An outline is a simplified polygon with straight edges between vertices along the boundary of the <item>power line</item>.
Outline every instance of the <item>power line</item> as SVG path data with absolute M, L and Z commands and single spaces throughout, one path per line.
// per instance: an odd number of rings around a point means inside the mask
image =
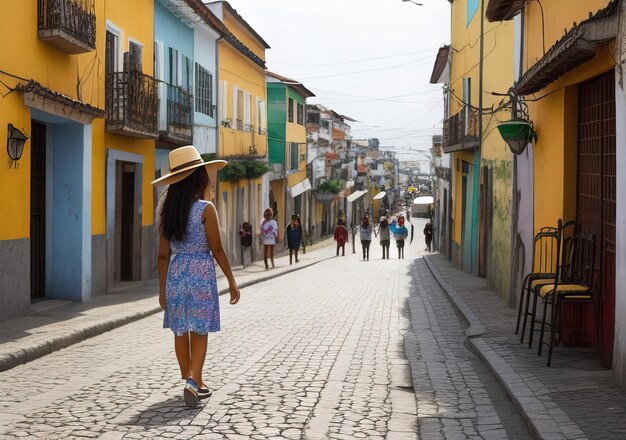
M 349 64 L 353 64 L 359 62 L 365 62 L 369 61 L 399 57 L 407 55 L 420 53 L 434 51 L 438 49 L 436 48 L 432 49 L 427 49 L 419 51 L 415 51 L 398 54 L 379 57 L 364 59 L 331 63 L 302 64 L 285 63 L 273 61 L 270 63 L 275 64 L 291 66 L 307 67 L 328 66 Z

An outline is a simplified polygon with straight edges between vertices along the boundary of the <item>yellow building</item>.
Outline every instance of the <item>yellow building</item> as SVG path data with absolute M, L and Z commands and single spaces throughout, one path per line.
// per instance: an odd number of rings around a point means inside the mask
M 138 0 L 133 2 L 92 0 L 79 3 L 61 0 L 55 2 L 4 2 L 4 12 L 11 17 L 0 29 L 1 52 L 0 77 L 3 97 L 0 101 L 0 137 L 8 139 L 15 160 L 0 167 L 0 201 L 4 210 L 0 222 L 0 319 L 27 313 L 31 299 L 52 298 L 87 300 L 93 295 L 109 291 L 121 281 L 142 279 L 152 272 L 153 239 L 150 231 L 153 221 L 151 178 L 143 169 L 153 169 L 155 131 L 152 126 L 152 86 L 148 74 L 152 72 L 153 0 Z M 21 152 L 20 134 L 28 137 Z
M 267 152 L 267 106 L 265 78 L 265 50 L 270 47 L 247 22 L 225 1 L 218 1 L 207 5 L 211 11 L 223 22 L 230 33 L 219 41 L 218 50 L 219 65 L 218 114 L 220 125 L 218 140 L 217 156 L 234 163 L 259 169 L 266 160 Z M 217 190 L 217 203 L 222 233 L 222 239 L 231 261 L 241 261 L 238 230 L 244 221 L 251 223 L 257 232 L 262 218 L 262 212 L 269 204 L 267 196 L 269 192 L 267 177 L 260 176 L 252 170 L 252 175 L 237 177 L 235 173 L 224 170 L 220 173 L 222 177 Z M 255 251 L 258 245 L 257 240 L 252 240 Z
M 558 219 L 576 220 L 580 232 L 596 236 L 595 275 L 592 289 L 600 295 L 600 351 L 604 365 L 611 367 L 615 326 L 616 204 L 616 165 L 615 42 L 619 26 L 619 2 L 604 0 L 577 2 L 558 0 L 543 3 L 543 8 L 533 1 L 522 9 L 522 2 L 490 0 L 493 20 L 510 19 L 515 13 L 522 13 L 524 26 L 521 30 L 521 76 L 515 85 L 515 94 L 527 101 L 529 118 L 533 122 L 537 135 L 536 142 L 528 147 L 523 164 L 532 170 L 532 179 L 528 189 L 533 201 L 529 215 L 533 233 L 546 226 L 556 226 Z M 589 304 L 582 316 L 573 322 L 579 333 L 569 343 L 595 345 L 598 328 L 594 317 L 593 306 Z
M 307 177 L 306 166 L 307 141 L 306 126 L 306 98 L 316 96 L 304 86 L 295 80 L 267 71 L 268 126 L 268 155 L 269 163 L 272 168 L 269 176 L 270 184 L 270 205 L 274 209 L 281 237 L 293 214 L 300 216 L 303 227 L 307 230 L 310 223 L 309 217 L 311 190 L 311 183 Z
M 451 173 L 450 196 L 452 201 L 451 214 L 451 259 L 467 271 L 487 278 L 501 296 L 508 300 L 510 293 L 511 245 L 512 155 L 496 129 L 498 121 L 509 118 L 511 111 L 503 109 L 514 76 L 514 26 L 512 22 L 490 23 L 485 18 L 486 0 L 471 0 L 451 3 L 451 45 L 440 51 L 433 73 L 436 83 L 444 70 L 450 69 L 446 76 L 446 111 L 443 138 L 443 152 L 451 153 Z

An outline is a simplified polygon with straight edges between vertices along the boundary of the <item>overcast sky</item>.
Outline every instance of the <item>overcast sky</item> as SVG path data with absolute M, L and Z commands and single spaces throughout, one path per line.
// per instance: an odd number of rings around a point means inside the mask
M 379 138 L 382 146 L 392 146 L 401 151 L 400 160 L 423 159 L 419 153 L 409 153 L 409 148 L 430 149 L 432 135 L 441 133 L 443 110 L 441 84 L 428 84 L 438 48 L 449 43 L 450 29 L 450 8 L 447 0 L 420 0 L 424 6 L 398 0 L 228 0 L 231 4 L 271 47 L 265 54 L 268 70 L 299 81 L 318 96 L 306 102 L 318 103 L 359 121 L 351 124 L 353 138 Z

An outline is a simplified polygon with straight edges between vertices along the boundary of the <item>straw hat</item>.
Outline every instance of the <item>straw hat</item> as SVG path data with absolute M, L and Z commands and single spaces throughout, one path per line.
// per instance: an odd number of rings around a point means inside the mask
M 209 175 L 218 171 L 226 166 L 227 162 L 223 160 L 204 161 L 201 157 L 195 146 L 189 145 L 172 150 L 169 154 L 169 159 L 170 173 L 153 181 L 152 185 L 158 186 L 165 185 L 170 185 L 182 181 L 191 174 L 197 168 L 201 166 L 205 166 Z

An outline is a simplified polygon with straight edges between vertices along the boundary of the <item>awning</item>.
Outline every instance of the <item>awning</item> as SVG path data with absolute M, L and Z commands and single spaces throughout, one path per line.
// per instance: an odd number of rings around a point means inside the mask
M 422 196 L 418 197 L 413 200 L 413 204 L 423 205 L 427 205 L 435 203 L 434 202 L 434 198 L 431 196 Z
M 380 200 L 386 196 L 386 192 L 385 191 L 381 191 L 373 197 L 373 200 Z
M 361 190 L 353 193 L 348 196 L 347 199 L 348 202 L 353 202 L 360 198 L 369 192 L 367 191 L 369 190 Z
M 94 118 L 100 118 L 105 116 L 104 110 L 92 106 L 88 104 L 52 90 L 33 80 L 31 80 L 24 84 L 18 84 L 15 89 L 24 94 L 24 101 L 25 105 L 84 124 L 90 124 Z
M 616 37 L 618 28 L 618 16 L 617 12 L 619 2 L 614 1 L 591 17 L 570 29 L 556 44 L 551 47 L 545 55 L 522 76 L 515 88 L 519 95 L 526 95 L 534 93 L 542 89 L 569 71 L 592 59 L 603 44 Z
M 507 20 L 511 20 L 523 7 L 525 3 L 524 0 L 489 0 L 486 11 L 486 18 L 491 22 Z
M 290 187 L 289 190 L 291 197 L 296 197 L 305 192 L 306 191 L 311 189 L 311 184 L 308 178 L 306 178 L 306 179 Z

